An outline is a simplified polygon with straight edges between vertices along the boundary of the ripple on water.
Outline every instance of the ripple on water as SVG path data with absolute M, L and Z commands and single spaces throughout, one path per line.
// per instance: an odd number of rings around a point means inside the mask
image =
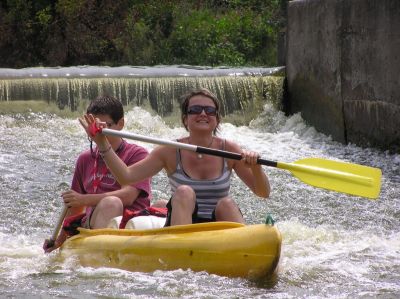
M 43 255 L 41 247 L 44 239 L 50 235 L 61 210 L 60 193 L 69 186 L 77 154 L 90 146 L 76 119 L 63 118 L 41 114 L 10 116 L 0 115 L 0 203 L 0 286 L 3 295 L 21 297 L 30 295 L 78 298 L 118 297 L 153 298 L 181 297 L 192 298 L 342 298 L 383 297 L 394 298 L 400 296 L 400 245 L 398 229 L 400 225 L 400 190 L 399 177 L 400 155 L 351 145 L 342 145 L 319 133 L 304 123 L 299 115 L 287 117 L 280 113 L 266 112 L 276 118 L 265 121 L 261 117 L 253 122 L 250 127 L 222 124 L 221 135 L 261 154 L 263 158 L 276 161 L 291 162 L 308 157 L 326 158 L 379 167 L 383 170 L 382 191 L 379 200 L 370 200 L 315 188 L 302 183 L 289 172 L 269 167 L 264 167 L 270 178 L 272 192 L 269 200 L 262 200 L 249 193 L 248 188 L 235 177 L 232 192 L 248 223 L 261 223 L 271 213 L 283 235 L 283 244 L 280 272 L 275 282 L 254 282 L 180 270 L 149 273 L 134 273 L 112 269 L 96 269 L 81 267 L 75 263 L 57 264 L 50 255 Z M 162 119 L 136 107 L 127 113 L 127 131 L 171 140 L 185 135 L 186 131 L 179 126 L 171 128 Z M 169 188 L 165 173 L 161 173 L 153 178 L 155 197 L 169 198 Z M 142 143 L 150 151 L 155 146 Z

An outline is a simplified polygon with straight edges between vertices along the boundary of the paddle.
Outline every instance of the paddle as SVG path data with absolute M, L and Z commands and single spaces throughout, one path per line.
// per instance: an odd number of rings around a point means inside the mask
M 47 247 L 53 247 L 54 243 L 56 240 L 58 236 L 62 225 L 65 217 L 68 210 L 68 208 L 65 204 L 59 217 L 58 221 L 51 237 L 47 243 Z
M 381 169 L 355 164 L 329 160 L 318 158 L 308 158 L 299 160 L 292 163 L 288 163 L 271 161 L 259 158 L 257 163 L 263 165 L 288 170 L 296 177 L 305 183 L 317 187 L 358 196 L 367 197 L 373 199 L 379 196 L 381 185 Z M 237 153 L 214 149 L 183 143 L 171 141 L 145 136 L 127 132 L 104 128 L 100 131 L 106 135 L 111 135 L 140 141 L 157 144 L 170 146 L 199 153 L 223 157 L 230 159 L 241 160 L 242 156 Z

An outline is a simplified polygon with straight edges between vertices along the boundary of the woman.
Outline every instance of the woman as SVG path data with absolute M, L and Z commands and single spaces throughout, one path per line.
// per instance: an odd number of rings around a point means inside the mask
M 106 127 L 106 125 L 96 120 L 93 115 L 87 114 L 80 118 L 80 122 L 88 134 L 97 144 L 108 167 L 121 185 L 139 181 L 152 176 L 165 169 L 170 181 L 172 196 L 167 205 L 168 209 L 168 218 L 165 226 L 214 221 L 230 221 L 244 223 L 244 218 L 238 207 L 229 195 L 230 179 L 232 170 L 234 170 L 241 180 L 257 195 L 264 198 L 269 197 L 270 187 L 268 179 L 261 166 L 257 162 L 258 154 L 251 151 L 243 150 L 237 143 L 215 136 L 221 120 L 218 101 L 215 95 L 206 89 L 199 89 L 191 92 L 183 97 L 181 107 L 181 115 L 182 123 L 190 135 L 177 140 L 181 142 L 209 148 L 219 149 L 242 154 L 242 160 L 229 160 L 219 157 L 205 155 L 161 145 L 156 147 L 146 158 L 130 166 L 126 166 L 115 153 L 104 135 L 100 134 L 90 136 L 91 127 L 96 126 Z

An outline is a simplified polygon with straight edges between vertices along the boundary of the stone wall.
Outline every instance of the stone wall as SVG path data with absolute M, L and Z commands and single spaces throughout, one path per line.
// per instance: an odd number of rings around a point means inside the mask
M 301 112 L 303 118 L 317 129 L 344 143 L 353 143 L 364 146 L 375 146 L 386 149 L 400 149 L 400 0 L 299 0 L 289 2 L 288 8 L 286 69 L 287 73 L 288 101 L 286 112 L 290 113 Z

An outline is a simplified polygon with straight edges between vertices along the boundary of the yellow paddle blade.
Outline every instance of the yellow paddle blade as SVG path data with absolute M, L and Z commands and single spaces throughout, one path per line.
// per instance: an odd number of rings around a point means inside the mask
M 307 158 L 290 163 L 277 162 L 277 167 L 291 171 L 293 175 L 302 181 L 312 186 L 324 188 L 326 189 L 374 199 L 378 197 L 381 189 L 381 169 L 355 164 L 335 161 L 317 158 Z

